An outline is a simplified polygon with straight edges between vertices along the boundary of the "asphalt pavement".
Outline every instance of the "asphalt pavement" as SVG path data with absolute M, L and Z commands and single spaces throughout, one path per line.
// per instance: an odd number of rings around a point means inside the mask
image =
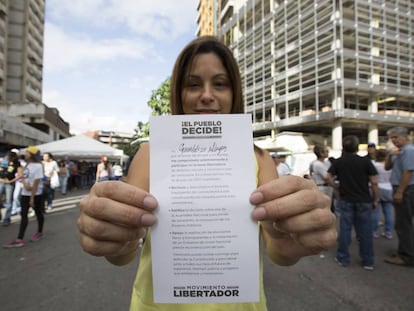
M 64 197 L 58 195 L 54 203 L 55 209 L 45 216 L 44 238 L 37 242 L 28 242 L 29 238 L 36 230 L 36 221 L 32 217 L 27 229 L 24 247 L 15 249 L 0 249 L 0 310 L 57 310 L 61 311 L 84 310 L 128 310 L 131 290 L 139 259 L 124 267 L 116 267 L 102 259 L 85 254 L 79 245 L 76 221 L 79 213 L 77 204 L 87 191 L 74 191 Z M 304 258 L 292 267 L 281 267 L 273 264 L 264 256 L 264 279 L 269 311 L 280 310 L 322 310 L 349 311 L 353 310 L 370 311 L 405 311 L 414 310 L 414 268 L 394 266 L 382 262 L 387 254 L 396 249 L 397 241 L 395 236 L 393 240 L 379 239 L 375 241 L 376 266 L 374 271 L 365 271 L 359 266 L 357 244 L 354 239 L 351 248 L 353 259 L 351 265 L 345 268 L 334 263 L 335 247 L 321 255 Z M 0 227 L 0 243 L 3 244 L 17 236 L 19 217 L 15 216 L 11 225 L 7 227 Z

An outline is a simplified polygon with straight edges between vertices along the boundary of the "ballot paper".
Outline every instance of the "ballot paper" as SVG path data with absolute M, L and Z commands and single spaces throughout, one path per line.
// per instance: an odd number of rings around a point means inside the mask
M 259 301 L 259 254 L 258 225 L 251 219 L 251 213 L 254 207 L 249 202 L 250 195 L 256 187 L 256 164 L 254 155 L 251 120 L 251 115 L 234 114 L 226 115 L 199 115 L 159 116 L 150 118 L 150 191 L 157 198 L 159 206 L 155 213 L 158 219 L 157 223 L 151 228 L 151 244 L 154 303 L 210 303 L 255 302 Z

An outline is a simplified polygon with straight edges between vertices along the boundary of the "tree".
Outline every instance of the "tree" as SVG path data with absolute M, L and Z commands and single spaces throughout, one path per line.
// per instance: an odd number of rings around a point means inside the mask
M 157 116 L 170 114 L 170 108 L 169 104 L 170 98 L 170 78 L 167 78 L 161 85 L 158 89 L 152 91 L 152 94 L 150 99 L 147 104 L 151 108 L 153 116 Z
M 162 115 L 166 115 L 170 114 L 170 107 L 169 103 L 170 99 L 170 78 L 166 78 L 158 89 L 153 90 L 150 98 L 147 104 L 151 109 L 151 115 L 156 116 Z M 149 137 L 149 122 L 145 122 L 139 121 L 135 130 L 135 133 L 130 142 L 130 144 L 124 147 L 124 153 L 132 157 L 135 154 L 139 147 L 140 143 L 136 143 L 140 139 L 144 139 Z M 131 143 L 136 142 L 133 144 Z

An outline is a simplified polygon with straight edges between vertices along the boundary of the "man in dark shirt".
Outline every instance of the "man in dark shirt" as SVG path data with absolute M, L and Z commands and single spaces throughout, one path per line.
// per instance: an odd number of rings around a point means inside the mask
M 350 262 L 349 246 L 351 242 L 352 225 L 354 226 L 360 244 L 359 253 L 362 261 L 362 265 L 365 270 L 374 270 L 374 258 L 371 215 L 372 210 L 377 208 L 378 204 L 378 188 L 377 173 L 376 169 L 369 158 L 357 155 L 359 142 L 357 136 L 348 136 L 343 139 L 343 153 L 341 157 L 334 161 L 328 170 L 328 176 L 329 184 L 338 188 L 340 196 L 338 206 L 340 214 L 340 224 L 337 254 L 335 260 L 342 266 L 348 266 Z M 333 176 L 335 176 L 339 182 L 339 186 L 334 181 Z M 371 196 L 370 185 L 372 190 Z

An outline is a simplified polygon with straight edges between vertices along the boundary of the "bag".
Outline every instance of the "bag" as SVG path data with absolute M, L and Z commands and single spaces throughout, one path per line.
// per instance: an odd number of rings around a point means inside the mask
M 60 186 L 59 177 L 57 173 L 58 172 L 53 172 L 53 173 L 50 180 L 50 187 L 53 189 L 58 188 Z

